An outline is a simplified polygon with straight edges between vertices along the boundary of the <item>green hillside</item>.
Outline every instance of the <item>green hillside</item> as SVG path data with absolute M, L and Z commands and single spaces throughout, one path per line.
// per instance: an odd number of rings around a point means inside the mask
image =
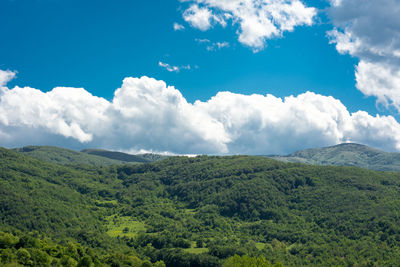
M 98 198 L 93 188 L 97 190 L 107 190 L 108 186 L 100 185 L 98 172 L 102 169 L 93 170 L 65 167 L 61 165 L 44 162 L 12 151 L 0 148 L 0 205 L 1 217 L 0 224 L 5 227 L 10 226 L 29 231 L 38 230 L 45 234 L 58 237 L 69 236 L 75 236 L 83 229 L 100 233 L 105 232 L 102 228 L 99 219 L 102 215 L 102 209 L 93 209 Z
M 391 153 L 385 152 L 363 145 L 351 143 L 347 143 L 329 147 L 313 149 L 309 149 L 296 152 L 287 156 L 270 156 L 272 158 L 286 162 L 298 162 L 310 164 L 324 165 L 353 166 L 374 170 L 385 171 L 400 171 L 400 153 Z
M 80 151 L 87 154 L 99 156 L 110 159 L 115 160 L 116 160 L 128 163 L 128 162 L 135 163 L 145 163 L 154 162 L 165 158 L 167 157 L 155 154 L 150 154 L 152 153 L 134 155 L 121 152 L 111 151 L 99 149 L 87 149 Z
M 107 165 L 120 164 L 123 162 L 116 160 L 107 158 L 80 152 L 63 148 L 48 146 L 25 146 L 27 147 L 13 149 L 16 151 L 25 155 L 36 158 L 43 161 L 61 164 L 76 164 L 91 165 L 100 166 Z
M 396 266 L 400 260 L 400 228 L 398 224 L 400 217 L 400 173 L 378 172 L 352 167 L 321 166 L 282 162 L 262 157 L 239 156 L 221 157 L 198 156 L 193 158 L 183 157 L 171 157 L 158 162 L 146 164 L 103 166 L 65 166 L 45 162 L 5 149 L 0 149 L 0 232 L 0 265 L 22 262 L 20 248 L 27 249 L 33 262 L 40 250 L 46 259 L 60 264 L 65 254 L 77 263 L 85 259 L 99 266 L 142 266 L 142 262 L 171 266 L 247 266 L 258 261 L 262 267 L 282 263 L 286 266 Z M 16 240 L 26 240 L 25 236 L 37 238 L 39 245 L 35 249 Z M 74 259 L 65 248 L 70 241 L 78 252 Z M 44 245 L 58 247 L 59 254 Z M 78 266 L 73 264 L 60 266 Z
M 147 162 L 154 162 L 162 160 L 167 158 L 171 156 L 169 156 L 163 155 L 151 153 L 146 153 L 142 154 L 137 154 L 137 156 L 139 156 L 147 160 L 149 161 Z

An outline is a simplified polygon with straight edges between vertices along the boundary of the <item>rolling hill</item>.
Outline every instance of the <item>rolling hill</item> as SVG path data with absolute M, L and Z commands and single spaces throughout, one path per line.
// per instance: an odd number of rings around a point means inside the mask
M 13 149 L 14 151 L 43 161 L 65 165 L 74 165 L 78 164 L 83 165 L 88 165 L 101 166 L 114 165 L 132 163 L 130 164 L 141 163 L 148 163 L 164 159 L 166 156 L 155 154 L 148 154 L 132 155 L 124 153 L 97 149 L 88 149 L 80 152 L 73 150 L 51 146 L 25 146 L 25 147 Z
M 128 163 L 147 163 L 157 161 L 166 158 L 166 156 L 164 156 L 156 154 L 146 153 L 148 154 L 140 154 L 134 155 L 121 152 L 111 151 L 99 149 L 86 149 L 81 151 L 82 152 L 91 155 L 101 156 L 102 157 L 114 160 L 116 160 Z
M 142 261 L 133 254 L 125 244 L 109 236 L 103 220 L 107 215 L 110 204 L 103 200 L 107 198 L 110 177 L 99 175 L 104 167 L 88 169 L 77 166 L 73 167 L 41 161 L 35 158 L 10 150 L 0 148 L 0 266 L 7 266 L 141 266 Z M 147 266 L 165 266 L 147 263 Z
M 76 262 L 86 260 L 114 266 L 140 266 L 141 259 L 170 266 L 233 266 L 231 261 L 250 261 L 255 257 L 264 257 L 274 264 L 282 263 L 288 266 L 379 266 L 395 266 L 400 260 L 400 228 L 398 224 L 400 217 L 400 173 L 372 171 L 353 167 L 321 166 L 296 163 L 286 163 L 263 157 L 239 156 L 214 157 L 209 156 L 185 157 L 172 157 L 154 163 L 104 166 L 83 165 L 67 166 L 41 161 L 25 154 L 0 148 L 0 264 L 6 265 L 22 259 L 20 248 L 26 249 L 34 262 L 42 255 L 58 264 L 72 257 Z M 26 235 L 42 239 L 37 246 L 26 241 Z M 48 248 L 49 239 L 60 245 L 57 253 Z
M 329 147 L 310 149 L 299 151 L 286 156 L 270 156 L 271 158 L 286 162 L 299 162 L 309 164 L 326 165 L 349 166 L 353 166 L 381 171 L 400 171 L 400 153 L 393 153 L 385 152 L 363 145 L 352 143 L 345 143 Z
M 50 146 L 24 146 L 26 147 L 18 148 L 14 149 L 14 151 L 21 153 L 27 156 L 33 157 L 43 161 L 54 163 L 63 164 L 63 165 L 70 164 L 78 164 L 100 166 L 107 165 L 122 164 L 123 162 L 116 160 L 103 157 L 80 152 L 68 149 Z

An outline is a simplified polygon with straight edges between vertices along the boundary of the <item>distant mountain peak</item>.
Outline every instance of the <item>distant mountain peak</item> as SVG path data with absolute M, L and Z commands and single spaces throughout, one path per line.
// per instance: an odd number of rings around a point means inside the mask
M 373 148 L 363 144 L 355 143 L 340 143 L 342 144 L 333 145 L 335 146 L 330 146 L 330 147 L 347 148 L 362 148 L 372 150 L 379 150 L 374 148 Z
M 275 159 L 287 162 L 299 162 L 308 164 L 323 165 L 353 166 L 375 170 L 386 171 L 400 171 L 400 153 L 391 153 L 382 151 L 362 144 L 354 143 L 344 143 L 327 147 L 302 150 L 293 153 L 287 156 L 271 156 Z

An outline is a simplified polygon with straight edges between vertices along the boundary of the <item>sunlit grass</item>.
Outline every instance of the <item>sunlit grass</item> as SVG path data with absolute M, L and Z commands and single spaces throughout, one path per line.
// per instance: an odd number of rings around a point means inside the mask
M 264 243 L 257 242 L 256 245 L 255 245 L 258 250 L 260 250 L 264 249 L 266 244 Z
M 207 253 L 209 251 L 208 248 L 203 247 L 201 248 L 196 247 L 196 242 L 191 241 L 193 242 L 191 242 L 191 247 L 183 250 L 185 251 L 192 254 L 198 254 Z
M 115 216 L 111 216 L 107 218 L 108 223 L 107 227 L 108 229 L 107 234 L 112 237 L 123 237 L 123 236 L 131 238 L 136 236 L 139 232 L 144 232 L 146 231 L 146 227 L 144 223 L 135 220 L 134 218 L 126 216 L 121 217 Z

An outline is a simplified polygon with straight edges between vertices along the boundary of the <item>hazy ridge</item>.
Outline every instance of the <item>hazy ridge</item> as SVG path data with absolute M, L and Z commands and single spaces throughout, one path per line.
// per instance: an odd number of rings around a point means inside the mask
M 381 151 L 367 146 L 353 143 L 345 143 L 329 147 L 310 149 L 298 151 L 286 156 L 269 156 L 272 158 L 286 162 L 297 162 L 309 164 L 345 166 L 353 166 L 381 171 L 400 171 L 400 153 L 388 152 Z

